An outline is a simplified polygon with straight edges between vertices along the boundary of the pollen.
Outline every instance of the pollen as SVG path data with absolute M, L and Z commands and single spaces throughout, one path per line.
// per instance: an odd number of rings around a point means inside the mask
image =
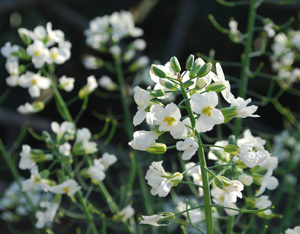
M 36 85 L 38 83 L 37 80 L 38 79 L 33 79 L 31 83 L 33 84 L 31 85 Z
M 40 51 L 38 50 L 36 50 L 33 55 L 36 57 L 40 55 Z
M 51 55 L 52 60 L 55 60 L 57 58 L 58 54 L 57 52 L 52 52 Z
M 64 194 L 68 194 L 70 190 L 70 187 L 65 187 L 67 188 L 63 188 L 63 191 L 66 193 Z
M 208 115 L 210 118 L 211 114 L 211 110 L 214 109 L 209 106 L 208 106 L 206 107 L 202 110 L 202 113 Z
M 175 118 L 171 117 L 167 117 L 162 121 L 167 122 L 168 126 L 172 126 L 172 124 L 177 120 Z

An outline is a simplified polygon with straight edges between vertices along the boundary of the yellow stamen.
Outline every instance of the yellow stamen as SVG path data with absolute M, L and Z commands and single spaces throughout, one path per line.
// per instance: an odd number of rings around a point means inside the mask
M 68 194 L 70 190 L 70 187 L 65 187 L 67 188 L 63 188 L 63 191 L 66 193 L 64 194 Z
M 34 177 L 34 181 L 36 185 L 37 184 L 41 181 L 40 178 L 36 177 Z
M 33 79 L 31 83 L 33 84 L 31 85 L 36 85 L 38 83 L 36 79 Z
M 211 114 L 211 110 L 212 110 L 214 109 L 209 106 L 205 107 L 202 111 L 202 113 L 208 115 L 210 118 Z
M 168 123 L 168 126 L 172 126 L 173 122 L 177 121 L 176 120 L 175 118 L 171 117 L 166 117 L 163 121 Z
M 40 51 L 38 50 L 36 50 L 33 55 L 36 57 L 40 55 Z
M 52 60 L 55 60 L 57 58 L 58 54 L 57 52 L 52 52 L 51 55 Z

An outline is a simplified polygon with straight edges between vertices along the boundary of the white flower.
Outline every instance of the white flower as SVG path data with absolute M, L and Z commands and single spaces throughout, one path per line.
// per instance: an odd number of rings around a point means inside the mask
M 158 222 L 162 220 L 164 221 L 166 217 L 170 216 L 164 212 L 162 213 L 161 213 L 149 216 L 144 216 L 142 215 L 140 219 L 140 224 L 146 224 L 154 226 L 166 226 L 170 224 L 158 224 Z
M 248 106 L 247 108 L 247 105 L 251 102 L 251 98 L 244 100 L 243 98 L 239 97 L 237 98 L 232 100 L 231 107 L 237 107 L 237 116 L 238 118 L 255 117 L 259 117 L 259 115 L 253 115 L 254 111 L 255 113 L 258 107 L 254 105 Z
M 137 67 L 138 68 L 142 68 L 148 65 L 149 63 L 149 58 L 146 56 L 142 56 L 138 58 L 135 62 L 135 63 Z
M 121 210 L 118 214 L 118 216 L 120 216 L 122 221 L 126 221 L 127 220 L 134 215 L 135 212 L 132 206 L 130 205 L 127 206 Z
M 200 114 L 200 116 L 197 120 L 196 125 L 196 130 L 199 132 L 206 132 L 212 130 L 212 129 L 216 124 L 220 124 L 224 122 L 224 117 L 221 111 L 215 108 L 216 105 L 217 107 L 218 101 L 218 97 L 216 93 L 214 92 L 206 92 L 208 93 L 200 94 L 193 94 L 191 98 L 191 107 L 194 113 Z
M 34 67 L 38 69 L 42 67 L 47 60 L 49 56 L 49 50 L 45 47 L 44 43 L 38 40 L 35 40 L 33 44 L 29 45 L 27 48 L 27 53 L 32 57 L 32 61 L 34 65 Z
M 105 168 L 101 162 L 101 159 L 94 159 L 94 165 L 89 167 L 87 172 L 89 176 L 90 176 L 92 180 L 98 181 L 102 181 L 104 180 L 106 175 L 105 174 Z
M 83 60 L 83 64 L 85 67 L 85 68 L 90 70 L 91 69 L 96 69 L 98 68 L 97 59 L 96 57 L 89 55 L 85 55 L 87 56 L 84 56 Z
M 157 195 L 160 197 L 164 197 L 168 195 L 172 186 L 176 186 L 181 180 L 183 176 L 179 173 L 174 173 L 173 175 L 170 173 L 166 173 L 163 167 L 162 166 L 162 162 L 164 161 L 155 162 L 154 160 L 150 166 L 150 167 L 146 174 L 145 178 L 150 186 L 152 187 L 151 192 L 152 195 Z
M 19 63 L 17 59 L 13 58 L 11 59 L 7 59 L 6 63 L 5 64 L 6 69 L 10 76 L 9 75 L 6 79 L 6 83 L 8 86 L 13 87 L 17 86 L 19 83 Z
M 269 38 L 273 37 L 275 34 L 275 30 L 273 28 L 273 24 L 271 23 L 267 23 L 269 24 L 264 25 L 264 30 L 266 31 Z
M 271 206 L 272 204 L 272 202 L 270 201 L 268 196 L 262 195 L 264 196 L 261 196 L 255 199 L 255 207 L 258 209 L 264 209 Z M 267 215 L 269 215 L 273 212 L 269 209 L 267 210 L 266 210 L 263 212 Z
M 75 144 L 79 147 L 78 151 L 84 151 L 84 154 L 92 154 L 98 151 L 97 146 L 98 145 L 94 142 L 89 141 L 91 137 L 91 132 L 86 128 L 81 128 L 83 129 L 78 129 L 75 143 L 77 143 L 79 144 Z M 76 147 L 75 145 L 74 149 Z
M 249 186 L 253 183 L 253 177 L 249 175 L 245 174 L 241 174 L 238 178 L 238 180 L 242 182 L 244 185 Z
M 39 97 L 40 95 L 40 94 L 42 88 L 44 90 L 49 88 L 50 86 L 50 81 L 48 78 L 44 77 L 37 73 L 32 73 L 34 72 L 27 71 L 26 73 L 20 76 L 19 81 L 18 81 L 20 86 L 24 88 L 28 88 L 28 91 L 30 95 L 32 98 Z
M 57 194 L 65 194 L 69 196 L 71 196 L 75 194 L 75 193 L 81 189 L 80 185 L 79 187 L 76 181 L 72 179 L 68 179 L 61 184 L 54 186 L 50 187 L 50 192 Z
M 59 79 L 59 83 L 60 85 L 58 86 L 68 92 L 72 91 L 74 87 L 74 85 L 75 79 L 70 77 L 66 77 L 65 75 L 60 78 Z
M 136 55 L 136 51 L 133 49 L 129 49 L 131 50 L 128 50 L 124 53 L 123 58 L 124 61 L 127 62 L 131 61 L 135 56 Z
M 224 204 L 230 203 L 234 203 L 237 201 L 237 197 L 242 198 L 242 194 L 241 192 L 244 188 L 244 186 L 240 181 L 236 180 L 229 180 L 231 181 L 226 181 L 226 185 L 223 185 L 223 189 L 226 193 L 224 195 Z
M 112 165 L 117 162 L 117 158 L 114 154 L 110 154 L 106 152 L 104 153 L 103 154 L 101 160 L 101 162 L 105 169 L 106 170 Z
M 52 63 L 58 64 L 62 64 L 66 62 L 70 57 L 70 52 L 68 48 L 69 47 L 64 47 L 60 46 L 62 47 L 53 47 L 50 49 L 49 50 L 49 56 L 47 58 L 46 62 L 50 64 L 54 64 Z
M 146 44 L 145 40 L 141 39 L 137 39 L 133 41 L 134 50 L 135 49 L 139 51 L 141 51 L 145 49 L 146 48 Z
M 234 97 L 232 93 L 231 94 L 231 90 L 229 81 L 225 80 L 225 78 L 221 65 L 218 63 L 216 63 L 216 69 L 217 75 L 213 76 L 212 78 L 215 82 L 219 82 L 225 85 L 226 88 L 222 91 L 221 92 L 222 95 L 225 100 L 229 103 L 231 103 L 234 99 Z
M 63 143 L 65 144 L 59 146 L 59 153 L 65 156 L 70 156 L 71 154 L 71 145 L 67 142 Z
M 113 91 L 117 89 L 117 84 L 114 82 L 113 82 L 111 78 L 105 75 L 103 76 L 98 80 L 99 86 L 101 86 L 101 87 L 106 89 L 110 91 Z
M 89 92 L 90 93 L 94 91 L 98 86 L 97 80 L 96 80 L 95 76 L 92 75 L 88 77 L 87 80 L 87 88 Z
M 288 228 L 289 229 L 285 230 L 285 234 L 299 234 L 300 232 L 300 226 L 297 226 L 292 229 Z
M 135 127 L 136 126 L 140 124 L 150 113 L 151 117 L 153 115 L 149 112 L 146 112 L 145 110 L 148 106 L 150 102 L 151 99 L 153 98 L 148 91 L 136 86 L 134 89 L 134 99 L 137 105 L 138 110 L 133 119 L 133 123 Z M 149 119 L 149 118 L 150 117 L 146 118 Z
M 263 139 L 259 137 L 254 137 L 249 129 L 248 129 L 244 131 L 243 136 L 245 136 L 241 139 L 238 139 L 237 141 L 237 145 L 240 147 L 242 147 L 243 144 L 247 144 L 252 146 L 255 150 L 264 150 L 264 146 L 266 143 L 267 142 Z
M 31 104 L 27 102 L 27 103 L 23 104 L 25 105 L 20 105 L 17 109 L 18 112 L 22 114 L 29 114 L 36 113 L 44 109 L 44 103 L 42 102 L 35 102 Z
M 190 160 L 191 158 L 196 152 L 199 147 L 198 143 L 193 139 L 194 138 L 189 137 L 184 140 L 185 141 L 180 141 L 176 143 L 176 146 L 177 150 L 184 151 L 182 155 L 182 159 L 185 160 Z
M 259 159 L 256 152 L 252 150 L 252 146 L 248 144 L 243 144 L 242 148 L 240 148 L 238 155 L 241 160 L 242 160 L 245 165 L 251 168 L 252 168 L 258 164 Z
M 47 184 L 45 179 L 42 179 L 39 173 L 38 168 L 36 165 L 32 167 L 30 171 L 31 173 L 31 177 L 28 179 L 23 181 L 22 184 L 22 191 L 26 191 L 30 189 L 36 187 L 34 186 L 39 185 L 43 190 L 47 192 L 51 187 Z
M 113 46 L 109 48 L 109 52 L 115 57 L 119 57 L 121 54 L 121 50 L 120 46 L 116 45 Z
M 228 202 L 227 200 L 225 204 L 225 197 L 227 197 L 227 192 L 224 190 L 219 188 L 219 187 L 216 186 L 211 189 L 211 196 L 214 198 L 212 199 L 214 203 L 224 206 L 236 209 L 238 209 L 238 207 L 232 202 Z M 227 214 L 231 216 L 237 215 L 239 212 L 235 210 L 229 209 L 224 209 Z
M 261 187 L 259 189 L 256 194 L 256 196 L 259 196 L 264 193 L 266 189 L 272 190 L 276 189 L 279 184 L 278 180 L 273 175 L 272 177 L 273 171 L 272 169 L 269 169 L 264 176 L 261 183 Z
M 51 124 L 51 128 L 54 133 L 56 133 L 57 137 L 58 142 L 62 137 L 66 140 L 68 140 L 73 139 L 73 138 L 75 134 L 75 130 L 74 125 L 70 122 L 65 121 L 60 125 L 56 122 L 52 122 Z
M 47 223 L 52 222 L 53 222 L 55 215 L 56 215 L 59 205 L 60 204 L 43 201 L 41 202 L 40 203 L 40 207 L 45 208 L 47 209 L 44 211 L 37 211 L 35 215 L 36 219 L 37 219 L 37 223 L 35 224 L 36 228 L 40 229 L 44 227 Z
M 28 169 L 29 169 L 33 168 L 36 164 L 31 158 L 31 147 L 28 145 L 22 145 L 22 151 L 20 153 L 21 158 L 19 164 L 19 168 L 23 170 Z
M 17 45 L 13 45 L 13 47 L 10 42 L 6 42 L 4 46 L 1 49 L 1 54 L 6 58 L 16 57 L 16 56 L 12 54 L 15 53 L 19 51 L 19 47 Z
M 156 142 L 155 141 L 158 137 L 158 136 L 155 132 L 151 131 L 147 131 L 142 130 L 134 132 L 133 137 L 133 139 L 129 144 L 131 147 L 137 150 L 146 151 L 149 147 L 153 146 Z
M 57 43 L 59 44 L 64 43 L 64 33 L 60 30 L 52 30 L 52 24 L 53 23 L 49 22 L 46 24 L 46 28 L 48 35 L 47 40 L 48 38 L 46 45 L 49 46 L 54 45 L 52 44 Z
M 165 131 L 170 131 L 170 134 L 176 139 L 183 139 L 187 137 L 187 130 L 184 124 L 180 121 L 181 116 L 180 109 L 173 103 L 169 103 L 165 108 L 157 104 L 152 106 L 151 105 L 150 112 L 151 112 L 156 125 L 159 125 L 159 130 L 160 132 Z

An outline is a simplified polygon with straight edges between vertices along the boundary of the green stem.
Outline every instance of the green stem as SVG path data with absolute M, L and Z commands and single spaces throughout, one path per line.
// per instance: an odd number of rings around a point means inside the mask
M 212 211 L 211 200 L 209 182 L 208 172 L 205 170 L 207 166 L 206 163 L 203 147 L 201 147 L 202 143 L 200 133 L 199 133 L 195 130 L 194 130 L 195 136 L 196 136 L 198 140 L 198 145 L 200 146 L 198 149 L 198 156 L 200 164 L 202 178 L 203 186 L 204 201 L 205 219 L 207 231 L 208 234 L 213 234 L 214 232 L 213 228 Z M 187 94 L 184 88 L 181 85 L 181 89 L 183 97 L 184 97 L 188 113 L 191 121 L 192 129 L 196 129 L 195 128 L 195 118 L 193 113 L 191 107 Z
M 255 23 L 256 10 L 257 6 L 256 7 L 257 0 L 251 0 L 249 10 L 248 20 L 247 29 L 247 38 L 243 56 L 242 57 L 242 62 L 241 79 L 241 83 L 239 91 L 239 96 L 243 98 L 245 98 L 247 89 L 249 76 L 248 72 L 250 69 L 250 65 L 251 59 L 250 54 L 252 50 L 253 36 L 254 29 Z M 242 120 L 238 117 L 235 122 L 235 131 L 233 135 L 238 136 L 241 130 L 242 126 Z
M 234 225 L 234 216 L 230 216 L 228 220 L 227 225 L 226 234 L 232 234 Z

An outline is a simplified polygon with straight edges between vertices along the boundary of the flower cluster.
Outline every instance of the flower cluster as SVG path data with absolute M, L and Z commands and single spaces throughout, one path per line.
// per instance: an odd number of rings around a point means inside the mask
M 195 59 L 191 54 L 186 61 L 186 71 L 181 71 L 181 67 L 176 57 L 172 57 L 169 62 L 164 65 L 152 65 L 150 76 L 155 83 L 155 88 L 149 87 L 145 90 L 137 86 L 134 90 L 134 99 L 137 105 L 137 111 L 133 119 L 134 126 L 140 125 L 145 120 L 150 125 L 151 131 L 138 130 L 133 135 L 133 139 L 129 144 L 133 149 L 159 154 L 165 153 L 168 148 L 175 148 L 179 151 L 183 151 L 181 158 L 186 161 L 191 160 L 198 151 L 200 157 L 203 146 L 201 142 L 200 134 L 211 131 L 217 125 L 226 123 L 234 118 L 259 117 L 255 113 L 258 107 L 254 105 L 248 106 L 252 99 L 245 100 L 232 94 L 229 81 L 226 80 L 222 69 L 219 63 L 216 64 L 216 73 L 212 72 L 212 64 L 206 63 L 200 58 Z M 234 171 L 236 179 L 229 179 L 226 170 L 217 171 L 209 171 L 214 176 L 211 181 L 213 185 L 211 191 L 213 202 L 224 207 L 228 215 L 237 215 L 239 210 L 236 204 L 238 198 L 242 198 L 244 187 L 254 183 L 261 185 L 250 207 L 262 209 L 272 206 L 266 196 L 258 197 L 263 194 L 266 188 L 271 190 L 277 188 L 278 182 L 272 174 L 277 165 L 277 158 L 272 156 L 264 147 L 265 141 L 259 137 L 254 137 L 249 130 L 245 130 L 243 137 L 237 140 L 219 141 L 215 143 L 215 147 L 211 146 L 207 157 L 212 160 L 217 160 L 216 164 L 220 166 L 230 164 L 236 165 Z M 199 189 L 199 196 L 203 196 L 205 192 L 202 188 L 204 187 L 203 176 L 207 169 L 193 162 L 188 162 L 185 166 L 185 172 L 167 173 L 162 166 L 163 161 L 152 163 L 145 177 L 151 188 L 151 194 L 163 197 L 167 196 L 172 187 L 176 186 L 182 181 L 184 174 L 192 177 L 194 183 Z M 177 141 L 175 146 L 168 147 L 163 143 L 158 142 L 160 135 L 168 133 Z M 183 99 L 178 106 L 173 102 L 165 104 L 162 101 L 178 93 L 183 95 Z M 220 109 L 218 107 L 219 101 L 218 92 L 229 105 Z M 202 220 L 198 214 L 202 210 L 194 210 L 190 215 L 197 212 L 197 223 Z M 250 171 L 244 171 L 248 167 Z M 271 214 L 267 211 L 266 215 Z
M 32 98 L 37 98 L 41 96 L 41 91 L 50 88 L 51 84 L 51 80 L 46 72 L 45 67 L 54 69 L 55 65 L 59 65 L 65 63 L 71 57 L 71 43 L 64 38 L 64 33 L 60 30 L 52 30 L 52 23 L 48 22 L 46 26 L 38 26 L 32 31 L 25 28 L 20 28 L 18 31 L 21 38 L 26 47 L 25 48 L 19 45 L 12 45 L 8 41 L 1 49 L 1 53 L 6 59 L 5 67 L 9 75 L 6 79 L 7 86 L 14 87 L 18 86 L 27 89 Z M 20 113 L 25 114 L 35 113 L 42 110 L 44 107 L 44 103 L 39 101 L 40 102 L 26 103 L 17 109 Z M 59 79 L 60 87 L 61 88 L 67 91 L 72 91 L 74 84 L 74 78 L 64 76 Z
M 299 58 L 300 42 L 299 44 L 300 38 L 300 32 L 298 31 L 290 30 L 286 33 L 281 32 L 274 37 L 274 42 L 272 45 L 273 54 L 270 58 L 272 63 L 272 67 L 274 71 L 278 73 L 278 78 L 283 81 L 288 85 L 290 85 L 299 79 L 300 75 L 300 69 L 296 67 L 295 68 L 295 64 Z
M 149 60 L 148 57 L 139 55 L 146 47 L 146 42 L 142 39 L 136 37 L 143 36 L 143 30 L 139 28 L 135 27 L 132 14 L 129 11 L 113 12 L 112 15 L 105 15 L 101 17 L 97 17 L 89 22 L 89 28 L 84 31 L 86 38 L 86 44 L 98 52 L 107 53 L 111 54 L 114 59 L 123 63 L 128 64 L 128 70 L 133 73 L 149 64 Z M 107 61 L 105 61 L 100 58 L 90 55 L 86 55 L 83 60 L 84 66 L 88 69 L 97 69 L 104 66 L 111 72 L 111 64 Z M 103 75 L 98 82 L 101 87 L 109 91 L 113 91 L 117 89 L 117 84 L 108 75 Z M 127 37 L 138 38 L 130 42 L 122 42 L 122 46 L 120 42 Z
M 51 153 L 45 153 L 47 152 L 40 149 L 33 149 L 28 145 L 23 145 L 20 155 L 19 168 L 23 170 L 30 170 L 31 176 L 22 182 L 22 191 L 30 191 L 38 188 L 47 193 L 59 195 L 64 194 L 68 196 L 74 196 L 81 188 L 73 176 L 69 175 L 66 175 L 57 182 L 51 176 L 50 169 L 45 169 L 41 170 L 39 163 L 49 161 L 55 162 L 55 161 L 63 163 L 66 167 L 72 167 L 74 158 L 75 156 L 92 155 L 98 152 L 97 145 L 92 139 L 91 131 L 87 128 L 77 129 L 77 131 L 71 122 L 63 122 L 61 125 L 56 122 L 52 122 L 51 127 L 54 134 L 51 134 L 45 131 L 43 133 L 43 139 L 50 150 L 51 148 Z M 94 164 L 87 168 L 81 169 L 81 174 L 90 178 L 95 182 L 104 180 L 105 176 L 105 171 L 118 160 L 115 155 L 104 153 L 101 159 L 94 159 Z M 43 228 L 46 223 L 52 222 L 59 206 L 60 200 L 56 199 L 53 201 L 41 202 L 40 205 L 44 210 L 36 213 L 37 222 L 36 227 L 39 228 Z

